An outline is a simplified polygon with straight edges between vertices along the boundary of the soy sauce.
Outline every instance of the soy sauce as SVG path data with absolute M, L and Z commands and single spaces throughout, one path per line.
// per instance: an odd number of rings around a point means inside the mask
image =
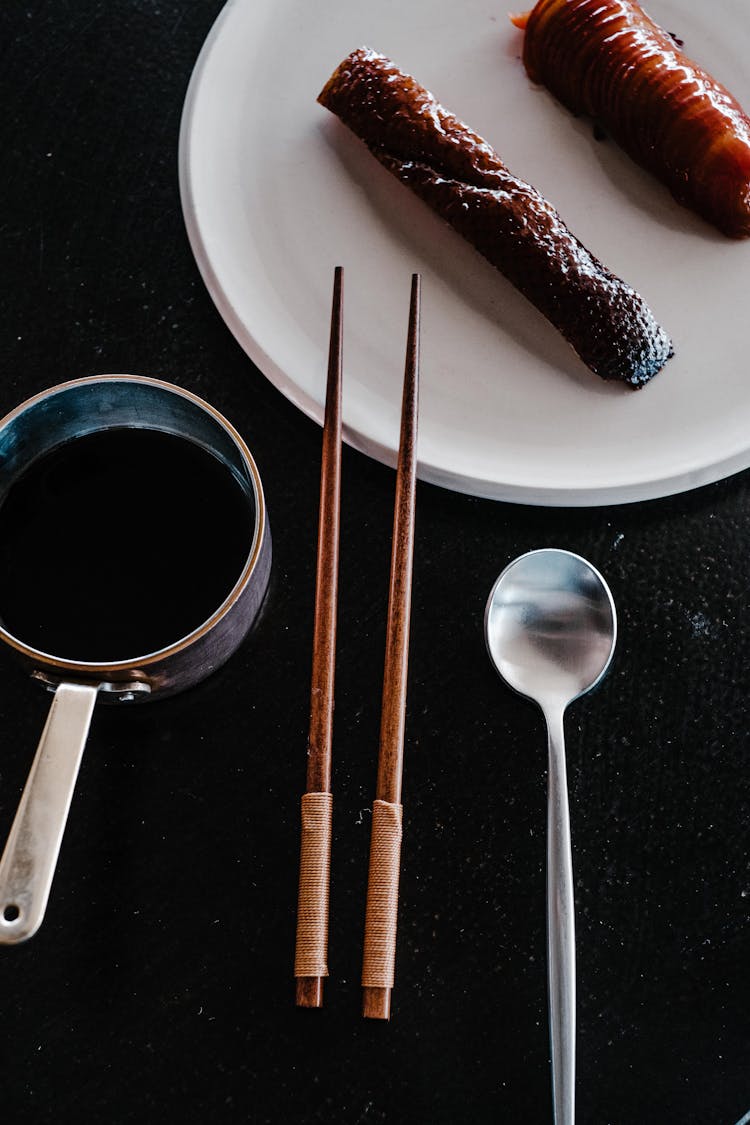
M 152 652 L 174 643 L 202 624 L 221 604 L 239 578 L 249 554 L 254 528 L 254 508 L 236 478 L 216 457 L 191 441 L 148 429 L 116 429 L 79 437 L 40 458 L 13 484 L 0 510 L 0 617 L 5 628 L 22 642 L 62 658 L 91 662 L 119 661 Z

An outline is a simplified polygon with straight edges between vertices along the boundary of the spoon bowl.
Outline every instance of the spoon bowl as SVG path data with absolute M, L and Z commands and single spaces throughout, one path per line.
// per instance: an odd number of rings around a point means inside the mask
M 578 555 L 565 551 L 545 548 L 520 556 L 503 571 L 490 593 L 485 616 L 485 637 L 490 658 L 507 685 L 542 707 L 548 732 L 547 926 L 549 1004 L 554 1118 L 556 1125 L 575 1125 L 575 1015 L 576 1001 L 574 899 L 563 719 L 568 704 L 594 687 L 606 672 L 614 651 L 617 630 L 614 601 L 605 581 L 596 569 Z
M 557 549 L 531 551 L 517 559 L 502 572 L 490 594 L 485 615 L 485 633 L 489 654 L 501 677 L 517 692 L 539 703 L 543 710 L 556 706 L 565 706 L 594 687 L 604 675 L 613 655 L 616 637 L 616 613 L 611 593 L 598 571 L 579 555 Z

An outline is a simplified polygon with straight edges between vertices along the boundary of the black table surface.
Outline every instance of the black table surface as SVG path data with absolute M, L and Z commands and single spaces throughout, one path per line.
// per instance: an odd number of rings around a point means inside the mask
M 295 1010 L 292 977 L 299 835 L 298 802 L 304 784 L 321 431 L 274 390 L 238 347 L 204 289 L 183 228 L 176 171 L 178 125 L 187 81 L 221 0 L 6 0 L 0 13 L 2 178 L 0 182 L 0 411 L 64 379 L 102 372 L 154 374 L 204 396 L 235 423 L 254 452 L 264 480 L 274 538 L 273 579 L 261 620 L 229 664 L 193 691 L 140 709 L 96 710 L 45 922 L 31 942 L 0 949 L 0 1114 L 7 1123 L 68 1121 L 440 1122 L 551 1122 L 545 964 L 545 742 L 540 714 L 502 686 L 486 657 L 481 623 L 487 594 L 502 566 L 524 550 L 554 544 L 585 555 L 606 574 L 617 602 L 621 632 L 613 670 L 600 689 L 570 710 L 567 725 L 578 949 L 578 1122 L 594 1125 L 736 1125 L 750 1109 L 748 791 L 750 474 L 661 501 L 600 509 L 550 510 L 483 501 L 419 484 L 404 791 L 405 824 L 396 989 L 390 1024 L 362 1021 L 359 982 L 370 816 L 375 779 L 394 472 L 347 448 L 343 460 L 341 584 L 334 778 L 335 810 L 329 978 L 322 1012 Z M 0 656 L 0 836 L 9 830 L 49 700 L 3 652 Z

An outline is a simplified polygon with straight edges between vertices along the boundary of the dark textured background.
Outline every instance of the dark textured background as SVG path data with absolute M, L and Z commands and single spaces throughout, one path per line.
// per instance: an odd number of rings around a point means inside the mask
M 735 1125 L 750 1108 L 748 793 L 749 474 L 674 499 L 623 508 L 571 511 L 510 507 L 420 486 L 405 790 L 406 817 L 396 994 L 391 1024 L 365 1024 L 359 1016 L 359 973 L 371 797 L 374 785 L 393 485 L 392 472 L 350 451 L 345 452 L 330 980 L 322 1013 L 295 1011 L 292 985 L 299 799 L 304 777 L 320 433 L 256 372 L 230 336 L 203 288 L 184 233 L 176 177 L 177 132 L 186 83 L 220 0 L 6 0 L 0 11 L 0 338 L 2 411 L 56 381 L 104 370 L 158 374 L 207 397 L 237 425 L 255 452 L 265 482 L 275 541 L 274 584 L 254 636 L 220 674 L 186 695 L 136 711 L 97 710 L 44 927 L 27 946 L 0 949 L 0 1115 L 9 1122 L 107 1121 L 398 1122 L 550 1122 L 544 924 L 545 747 L 540 716 L 503 688 L 486 660 L 482 634 L 483 605 L 496 574 L 516 553 L 555 544 L 587 555 L 610 580 L 620 613 L 621 639 L 613 672 L 600 690 L 570 711 L 567 728 L 576 885 L 579 970 L 578 1120 L 583 1125 Z M 0 837 L 7 833 L 49 700 L 2 655 L 0 666 Z

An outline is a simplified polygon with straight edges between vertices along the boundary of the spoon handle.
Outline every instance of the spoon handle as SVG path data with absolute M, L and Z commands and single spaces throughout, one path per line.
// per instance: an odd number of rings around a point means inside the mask
M 576 1011 L 575 936 L 572 860 L 563 719 L 563 710 L 547 715 L 549 758 L 548 789 L 547 902 L 548 973 L 554 1116 L 556 1125 L 575 1125 L 575 1025 Z

